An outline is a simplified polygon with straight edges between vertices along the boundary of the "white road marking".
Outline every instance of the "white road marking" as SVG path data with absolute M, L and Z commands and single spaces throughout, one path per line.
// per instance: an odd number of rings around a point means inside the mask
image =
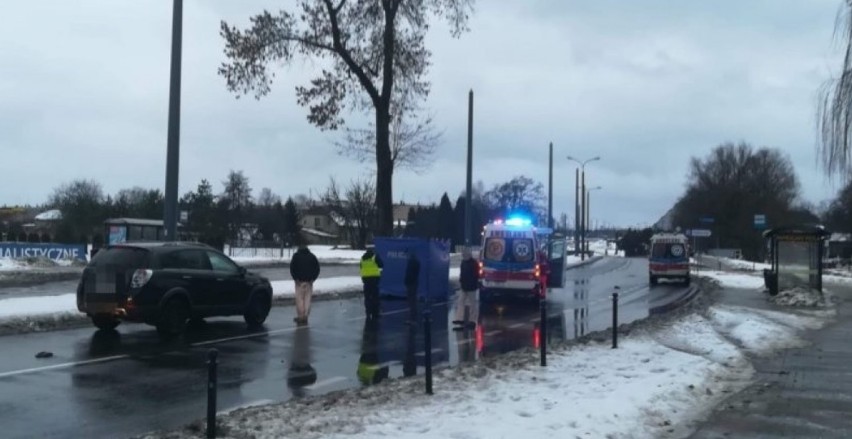
M 0 373 L 0 378 L 8 377 L 51 370 L 102 363 L 130 358 L 130 355 L 125 354 L 80 361 L 63 363 L 40 367 L 24 369 Z M 273 335 L 290 331 L 297 329 L 296 327 L 291 327 L 260 333 L 243 335 L 194 343 L 189 346 L 196 347 L 236 340 Z M 157 353 L 155 356 L 176 352 L 176 350 Z
M 492 331 L 484 333 L 484 335 L 489 337 L 503 333 L 503 330 L 495 330 L 493 331 Z
M 519 322 L 508 326 L 508 328 L 512 329 L 516 329 L 525 326 L 525 323 L 521 322 Z
M 190 345 L 190 346 L 195 347 L 225 342 L 259 337 L 272 335 L 286 332 L 295 330 L 299 327 L 291 327 L 287 328 L 259 333 L 230 337 L 218 339 L 210 340 L 202 342 L 197 342 Z
M 117 355 L 113 356 L 100 358 L 75 362 L 69 362 L 34 368 L 25 369 L 1 373 L 0 374 L 0 378 L 39 372 L 84 365 L 103 363 L 122 359 L 129 358 L 129 355 Z
M 311 390 L 315 390 L 335 383 L 348 380 L 348 378 L 341 376 L 337 376 L 325 380 L 319 381 L 311 385 L 303 387 L 306 389 Z

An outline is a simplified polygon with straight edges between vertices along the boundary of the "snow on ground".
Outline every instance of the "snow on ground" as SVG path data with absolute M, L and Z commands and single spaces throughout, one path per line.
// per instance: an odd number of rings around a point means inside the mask
M 715 258 L 721 260 L 725 264 L 734 268 L 739 269 L 755 271 L 760 271 L 771 268 L 770 264 L 749 261 L 745 260 L 728 258 Z
M 779 294 L 769 299 L 772 302 L 782 306 L 801 307 L 826 307 L 831 305 L 831 295 L 826 290 L 822 293 L 813 289 L 801 287 L 797 287 L 792 289 L 779 292 Z
M 711 308 L 710 313 L 715 328 L 718 332 L 735 340 L 747 351 L 759 355 L 765 355 L 780 349 L 805 346 L 806 342 L 796 335 L 800 330 L 821 328 L 832 314 L 826 313 L 818 317 L 814 314 L 806 315 L 765 310 L 756 310 L 744 307 L 726 306 L 719 306 Z
M 745 352 L 764 354 L 774 349 L 802 345 L 797 331 L 822 325 L 827 319 L 782 312 L 764 312 L 749 308 L 714 305 L 705 315 L 691 314 L 655 330 L 640 330 L 621 340 L 617 350 L 604 343 L 553 349 L 546 368 L 538 367 L 537 354 L 529 351 L 507 355 L 495 361 L 441 370 L 436 375 L 434 396 L 423 395 L 422 377 L 387 381 L 379 386 L 334 394 L 320 399 L 294 400 L 287 403 L 233 410 L 220 418 L 222 437 L 278 438 L 283 437 L 352 439 L 441 437 L 462 439 L 536 437 L 614 437 L 651 438 L 687 436 L 701 419 L 730 394 L 746 387 L 754 371 Z M 204 429 L 186 430 L 165 437 L 200 437 Z
M 763 277 L 750 274 L 725 272 L 709 270 L 709 271 L 702 270 L 695 274 L 702 276 L 709 277 L 718 281 L 722 287 L 728 288 L 749 289 L 761 289 L 765 287 Z
M 236 248 L 230 249 L 225 247 L 225 254 L 233 254 L 232 259 L 238 263 L 290 262 L 295 249 L 284 249 L 283 252 L 279 249 L 264 249 Z M 361 250 L 341 249 L 332 246 L 314 245 L 308 247 L 316 256 L 321 263 L 358 263 L 365 251 Z
M 18 261 L 13 259 L 7 258 L 0 258 L 0 271 L 17 271 L 28 268 L 26 265 L 22 264 Z

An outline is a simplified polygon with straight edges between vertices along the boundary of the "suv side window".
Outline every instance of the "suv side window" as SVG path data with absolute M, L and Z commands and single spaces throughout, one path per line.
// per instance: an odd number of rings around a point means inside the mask
M 230 274 L 239 274 L 239 267 L 227 258 L 220 254 L 213 252 L 208 251 L 207 254 L 208 257 L 213 270 Z
M 198 250 L 180 250 L 165 254 L 161 258 L 161 266 L 165 269 L 180 269 L 203 270 L 210 270 L 211 267 L 204 251 Z

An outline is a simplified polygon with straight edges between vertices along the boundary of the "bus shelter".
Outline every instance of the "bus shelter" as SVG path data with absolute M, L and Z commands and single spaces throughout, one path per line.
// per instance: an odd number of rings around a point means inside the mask
M 806 288 L 822 292 L 823 257 L 825 241 L 830 235 L 822 226 L 800 226 L 771 229 L 764 232 L 764 237 L 768 240 L 771 268 L 764 270 L 764 278 L 767 289 L 772 296 L 777 295 L 779 291 L 787 290 L 795 288 Z
M 164 238 L 164 222 L 160 220 L 129 218 L 117 218 L 105 220 L 105 225 L 107 240 L 107 244 L 111 245 L 129 242 L 152 241 L 162 241 Z

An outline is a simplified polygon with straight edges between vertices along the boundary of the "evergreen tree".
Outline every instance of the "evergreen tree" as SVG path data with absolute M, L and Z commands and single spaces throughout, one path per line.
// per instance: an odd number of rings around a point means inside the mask
M 446 192 L 442 196 L 438 210 L 439 226 L 437 237 L 447 240 L 453 239 L 455 227 L 454 226 L 454 214 L 453 207 Z
M 283 221 L 285 233 L 285 242 L 289 245 L 299 245 L 303 243 L 301 220 L 301 216 L 297 209 L 295 204 L 289 196 L 283 208 Z

